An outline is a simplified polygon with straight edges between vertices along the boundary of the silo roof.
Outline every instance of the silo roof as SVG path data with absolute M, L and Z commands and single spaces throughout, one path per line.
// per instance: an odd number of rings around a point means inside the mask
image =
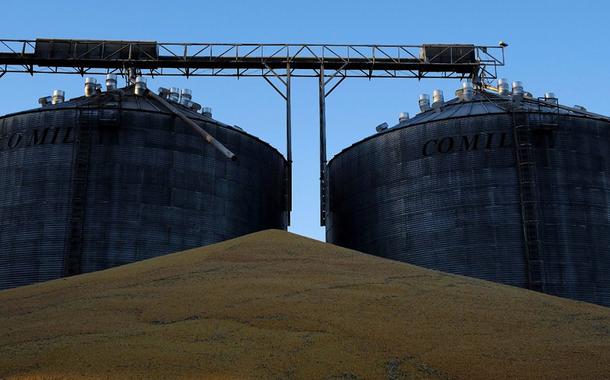
M 456 98 L 446 102 L 440 108 L 434 108 L 418 114 L 414 117 L 398 124 L 392 128 L 401 127 L 447 119 L 490 114 L 498 114 L 510 112 L 513 105 L 513 102 L 510 96 L 501 96 L 497 94 L 489 92 L 476 92 L 471 100 L 466 101 Z M 609 118 L 604 116 L 587 111 L 556 104 L 540 99 L 524 97 L 521 102 L 518 110 L 528 112 L 558 113 L 563 115 L 584 116 L 609 120 Z
M 432 122 L 456 118 L 509 113 L 514 105 L 513 100 L 511 96 L 502 96 L 494 92 L 482 91 L 475 91 L 472 100 L 465 101 L 457 97 L 443 103 L 442 107 L 434 108 L 422 112 L 411 118 L 401 122 L 381 132 L 376 133 L 354 143 L 343 149 L 332 158 L 329 163 L 333 161 L 335 157 L 357 145 L 374 138 L 382 134 L 389 133 L 400 129 Z M 595 119 L 610 122 L 610 117 L 598 114 L 581 109 L 553 103 L 546 101 L 542 98 L 523 97 L 517 109 L 518 112 L 547 113 L 557 113 L 563 115 Z

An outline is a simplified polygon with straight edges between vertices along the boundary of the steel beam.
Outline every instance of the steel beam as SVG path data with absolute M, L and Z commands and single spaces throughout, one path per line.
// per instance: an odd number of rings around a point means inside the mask
M 286 66 L 286 92 L 285 96 L 286 102 L 286 137 L 287 171 L 286 175 L 287 179 L 286 188 L 287 186 L 286 197 L 287 225 L 290 225 L 290 213 L 292 209 L 292 142 L 291 111 L 291 67 L 289 61 Z
M 504 65 L 503 46 L 447 45 L 434 56 L 426 58 L 422 53 L 427 45 L 358 45 L 320 44 L 246 44 L 206 43 L 165 43 L 146 41 L 36 40 L 0 40 L 0 65 L 8 65 L 7 72 L 75 74 L 88 75 L 104 74 L 110 72 L 122 72 L 128 68 L 134 68 L 142 71 L 142 75 L 163 76 L 248 76 L 259 77 L 268 75 L 267 70 L 283 70 L 289 61 L 292 76 L 315 77 L 315 71 L 323 64 L 328 71 L 340 71 L 344 77 L 430 78 L 473 77 L 478 73 L 486 79 L 494 79 L 497 66 Z M 473 56 L 448 54 L 455 49 L 465 49 Z
M 325 226 L 326 217 L 327 201 L 326 167 L 327 162 L 326 145 L 326 109 L 325 100 L 326 96 L 325 91 L 325 82 L 324 65 L 321 65 L 319 71 L 319 126 L 320 152 L 320 225 Z
M 145 95 L 155 100 L 183 121 L 188 125 L 196 132 L 203 137 L 206 142 L 210 144 L 227 158 L 233 160 L 237 159 L 236 155 L 227 148 L 221 143 L 208 133 L 202 128 L 163 98 L 160 96 L 149 90 L 147 90 Z

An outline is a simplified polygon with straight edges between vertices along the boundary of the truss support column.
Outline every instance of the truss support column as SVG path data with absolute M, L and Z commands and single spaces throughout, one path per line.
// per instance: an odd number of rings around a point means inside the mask
M 325 85 L 324 66 L 321 64 L 319 75 L 319 106 L 320 128 L 319 132 L 320 136 L 320 225 L 325 226 L 326 221 L 327 199 L 326 166 L 327 162 L 326 151 L 326 123 L 325 100 L 326 96 L 325 91 Z
M 290 62 L 288 62 L 286 68 L 286 139 L 287 161 L 286 175 L 287 179 L 286 184 L 286 219 L 287 225 L 290 225 L 290 213 L 292 209 L 292 152 L 291 119 L 291 71 Z

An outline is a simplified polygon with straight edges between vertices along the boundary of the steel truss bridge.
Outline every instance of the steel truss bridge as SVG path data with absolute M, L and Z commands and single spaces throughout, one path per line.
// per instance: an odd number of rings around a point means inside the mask
M 41 39 L 32 40 L 0 39 L 0 78 L 8 73 L 99 75 L 114 73 L 130 79 L 138 75 L 152 76 L 217 77 L 260 77 L 270 84 L 286 102 L 286 157 L 288 164 L 288 185 L 291 185 L 292 146 L 291 135 L 291 79 L 297 77 L 317 78 L 319 85 L 320 173 L 321 225 L 325 225 L 327 205 L 326 155 L 326 98 L 347 78 L 471 79 L 476 84 L 484 85 L 497 77 L 497 68 L 505 64 L 504 43 L 497 46 L 481 46 L 466 44 L 383 45 L 335 44 L 183 43 L 164 43 L 153 41 L 132 41 Z M 288 195 L 287 210 L 291 210 L 291 199 Z

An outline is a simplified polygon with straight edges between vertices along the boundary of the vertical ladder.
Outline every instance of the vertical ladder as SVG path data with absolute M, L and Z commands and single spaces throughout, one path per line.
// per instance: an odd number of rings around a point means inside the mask
M 513 127 L 519 183 L 519 187 L 524 243 L 524 249 L 529 290 L 544 291 L 544 283 L 540 221 L 539 202 L 535 155 L 535 148 L 532 142 L 532 129 L 530 123 L 529 112 L 525 111 L 520 112 L 513 109 L 512 113 L 513 119 Z
M 538 97 L 538 107 L 539 125 L 546 130 L 554 130 L 559 126 L 560 110 L 559 103 L 557 98 L 552 98 Z M 550 112 L 545 110 L 544 108 L 550 109 Z
M 81 264 L 83 245 L 84 224 L 85 220 L 89 166 L 90 160 L 93 130 L 97 128 L 98 114 L 98 109 L 83 109 L 78 110 L 78 116 L 77 125 L 75 129 L 75 138 L 73 156 L 71 206 L 69 218 L 67 238 L 65 251 L 64 272 L 65 277 L 81 273 Z

